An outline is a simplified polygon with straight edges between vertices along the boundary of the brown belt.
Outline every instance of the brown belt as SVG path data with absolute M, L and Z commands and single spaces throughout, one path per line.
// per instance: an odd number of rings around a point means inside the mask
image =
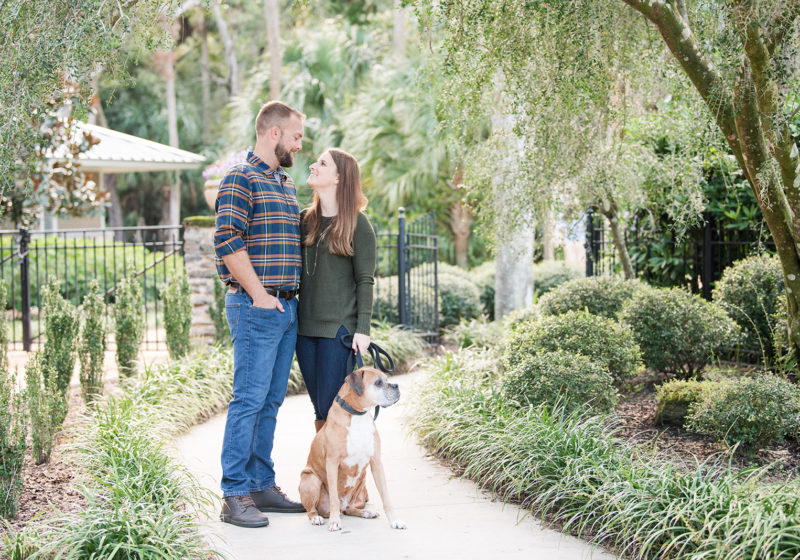
M 296 296 L 298 290 L 282 290 L 272 287 L 265 286 L 264 289 L 268 294 L 281 299 L 290 299 Z M 241 287 L 239 283 L 235 282 L 230 282 L 229 287 L 230 291 L 237 291 Z

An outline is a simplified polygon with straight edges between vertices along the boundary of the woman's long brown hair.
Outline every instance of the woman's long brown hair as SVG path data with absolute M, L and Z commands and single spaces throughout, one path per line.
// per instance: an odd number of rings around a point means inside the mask
M 316 243 L 320 235 L 328 235 L 328 246 L 330 253 L 342 256 L 352 256 L 354 252 L 352 243 L 357 223 L 358 215 L 367 205 L 367 200 L 362 191 L 359 166 L 355 157 L 345 151 L 334 148 L 326 150 L 331 156 L 338 174 L 338 182 L 336 196 L 338 211 L 337 215 L 332 218 L 329 228 L 321 233 L 322 213 L 320 199 L 315 191 L 312 202 L 304 217 L 304 224 L 308 229 L 308 233 L 303 245 L 310 246 Z

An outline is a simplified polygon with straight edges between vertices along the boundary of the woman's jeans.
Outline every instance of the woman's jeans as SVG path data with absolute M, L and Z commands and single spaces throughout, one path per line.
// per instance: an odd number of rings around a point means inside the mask
M 298 335 L 296 349 L 297 358 L 304 381 L 313 404 L 317 420 L 326 420 L 330 408 L 336 395 L 344 382 L 345 377 L 349 374 L 348 367 L 348 360 L 353 350 L 346 347 L 339 342 L 339 337 L 349 332 L 343 325 L 337 333 L 336 338 L 310 337 Z
M 275 486 L 274 464 L 271 457 L 278 408 L 284 400 L 297 336 L 297 298 L 289 300 L 281 299 L 284 311 L 254 307 L 251 297 L 240 287 L 237 292 L 226 294 L 226 315 L 232 339 L 234 360 L 233 399 L 229 403 L 221 457 L 223 497 L 245 495 Z

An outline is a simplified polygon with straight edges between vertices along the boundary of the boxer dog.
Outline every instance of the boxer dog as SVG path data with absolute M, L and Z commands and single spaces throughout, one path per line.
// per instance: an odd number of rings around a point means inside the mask
M 377 518 L 378 513 L 365 509 L 356 509 L 353 504 L 366 482 L 366 466 L 369 464 L 389 522 L 393 529 L 406 529 L 405 524 L 396 518 L 387 492 L 386 478 L 381 460 L 380 439 L 374 423 L 371 409 L 377 405 L 388 407 L 399 400 L 400 393 L 397 385 L 389 383 L 387 375 L 374 368 L 363 367 L 348 375 L 329 411 L 325 425 L 316 435 L 312 443 L 306 467 L 302 470 L 299 491 L 301 501 L 312 524 L 321 526 L 324 522 L 323 518 L 329 517 L 329 531 L 341 530 L 341 513 L 364 518 Z

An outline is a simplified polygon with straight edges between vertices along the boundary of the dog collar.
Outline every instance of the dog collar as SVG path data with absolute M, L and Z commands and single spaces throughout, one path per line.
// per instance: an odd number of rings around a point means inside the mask
M 366 412 L 366 410 L 362 411 L 358 411 L 351 406 L 343 399 L 337 394 L 335 400 L 344 410 L 353 415 L 364 415 Z M 374 419 L 377 419 L 380 407 L 376 405 L 375 410 Z

